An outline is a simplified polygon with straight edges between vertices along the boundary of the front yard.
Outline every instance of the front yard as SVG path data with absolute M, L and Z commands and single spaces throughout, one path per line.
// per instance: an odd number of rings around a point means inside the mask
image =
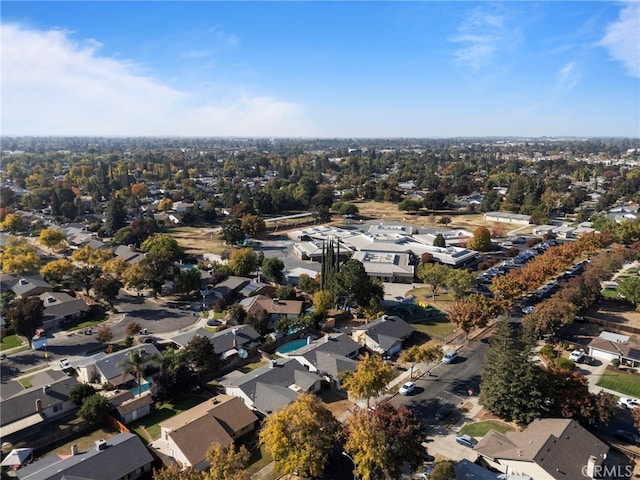
M 602 374 L 596 385 L 606 389 L 610 389 L 625 395 L 638 398 L 640 395 L 640 375 L 635 373 L 626 372 L 622 370 L 617 370 L 610 367 L 608 367 Z
M 160 436 L 160 424 L 173 416 L 183 412 L 205 401 L 206 397 L 193 394 L 188 394 L 180 397 L 172 403 L 166 403 L 158 405 L 154 411 L 137 422 L 134 423 L 129 427 L 136 432 L 140 437 L 148 442 L 158 439 Z

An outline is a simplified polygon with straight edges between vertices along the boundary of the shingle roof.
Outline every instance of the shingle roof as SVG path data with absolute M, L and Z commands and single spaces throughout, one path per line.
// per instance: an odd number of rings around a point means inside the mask
M 549 474 L 549 478 L 581 478 L 583 468 L 587 463 L 590 456 L 596 456 L 596 464 L 601 464 L 605 459 L 609 451 L 609 447 L 575 421 L 568 419 L 539 419 L 532 422 L 523 432 L 508 432 L 504 435 L 492 430 L 476 444 L 475 451 L 484 456 L 494 459 L 507 459 L 534 462 L 541 467 Z
M 156 347 L 152 344 L 146 344 L 142 345 L 136 345 L 102 357 L 95 362 L 96 368 L 107 380 L 115 379 L 124 374 L 124 369 L 120 366 L 130 352 L 138 350 L 144 350 L 149 356 L 154 355 L 160 355 L 160 353 Z
M 0 425 L 4 427 L 23 418 L 30 416 L 36 413 L 36 400 L 40 400 L 43 409 L 58 405 L 69 400 L 69 394 L 72 388 L 78 385 L 78 381 L 70 376 L 50 384 L 47 388 L 41 386 L 37 386 L 29 388 L 11 397 L 0 402 Z
M 93 480 L 117 480 L 152 462 L 153 458 L 150 453 L 137 436 L 131 433 L 121 433 L 106 440 L 106 449 L 100 450 L 93 448 L 63 459 L 55 455 L 51 455 L 41 460 L 27 466 L 17 471 L 18 479 L 23 480 L 58 480 L 75 478 L 85 478 Z
M 356 328 L 356 330 L 364 330 L 367 336 L 374 341 L 384 349 L 387 350 L 400 340 L 408 338 L 414 331 L 412 326 L 397 316 L 391 316 L 383 315 L 382 317 L 364 326 Z

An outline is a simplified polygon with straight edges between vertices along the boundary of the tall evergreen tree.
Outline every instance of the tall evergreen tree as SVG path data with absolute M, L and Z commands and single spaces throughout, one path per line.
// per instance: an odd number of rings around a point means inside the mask
M 542 387 L 543 383 L 543 372 L 539 367 L 529 360 L 531 353 L 531 344 L 526 337 L 516 335 L 508 322 L 501 321 L 496 324 L 482 370 L 479 400 L 482 405 L 496 415 L 505 420 L 528 424 L 540 415 L 543 398 Z

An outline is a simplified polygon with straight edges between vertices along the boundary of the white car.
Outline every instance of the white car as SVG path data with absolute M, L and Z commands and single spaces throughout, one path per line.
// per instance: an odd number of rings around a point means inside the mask
M 399 390 L 399 394 L 404 395 L 408 395 L 413 392 L 416 386 L 415 382 L 410 381 L 405 383 L 401 386 Z
M 457 351 L 451 351 L 443 355 L 442 362 L 448 364 L 452 363 L 457 359 L 458 355 Z
M 66 359 L 61 359 L 59 362 L 60 367 L 64 370 L 65 369 L 71 368 L 71 365 L 68 359 L 64 358 Z
M 621 397 L 618 401 L 618 405 L 624 408 L 634 409 L 640 406 L 640 400 L 633 398 L 625 397 Z
M 522 308 L 522 312 L 525 314 L 530 314 L 534 312 L 535 311 L 535 307 L 533 306 L 527 306 Z
M 585 351 L 582 349 L 576 349 L 570 354 L 569 359 L 575 362 L 580 362 L 583 358 L 585 355 Z

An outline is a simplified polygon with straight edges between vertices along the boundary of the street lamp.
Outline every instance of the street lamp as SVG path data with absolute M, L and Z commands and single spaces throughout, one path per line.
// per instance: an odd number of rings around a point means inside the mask
M 353 458 L 344 451 L 342 451 L 342 455 L 343 455 L 350 459 L 353 464 L 353 476 L 354 480 L 357 480 L 356 469 L 356 464 Z

